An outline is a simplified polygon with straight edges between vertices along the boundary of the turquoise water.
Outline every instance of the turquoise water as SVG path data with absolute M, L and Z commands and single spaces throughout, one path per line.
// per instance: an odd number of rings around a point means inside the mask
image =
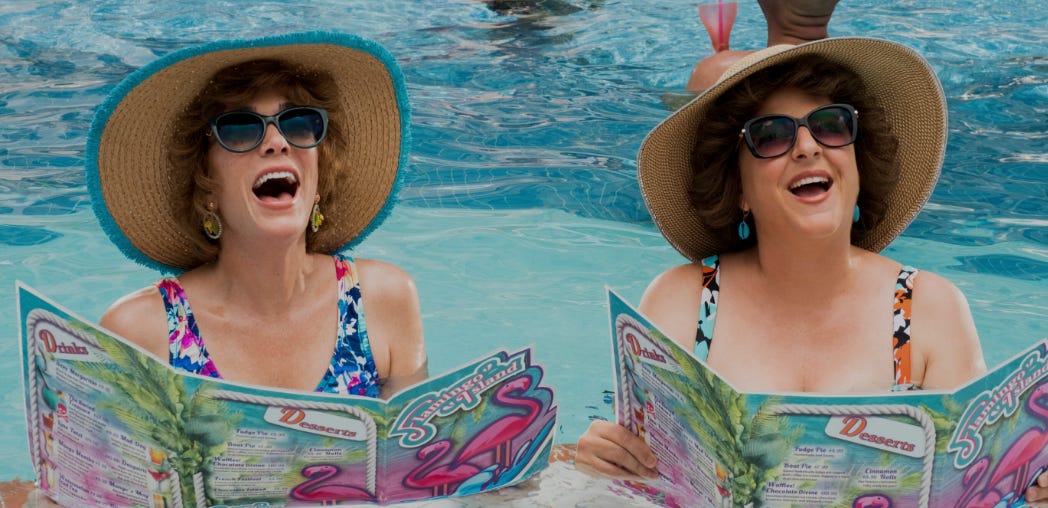
M 289 8 L 278 2 L 186 1 L 158 7 L 131 0 L 57 2 L 6 0 L 0 8 L 0 286 L 0 370 L 0 420 L 0 480 L 32 477 L 24 437 L 14 280 L 22 280 L 93 321 L 114 298 L 154 280 L 157 275 L 128 262 L 109 243 L 92 215 L 82 176 L 85 136 L 93 110 L 109 89 L 132 70 L 176 48 L 218 38 L 318 29 L 350 31 L 375 39 L 391 50 L 403 67 L 414 107 L 412 164 L 393 215 L 353 254 L 388 259 L 413 273 L 420 291 L 433 373 L 497 348 L 533 344 L 557 392 L 561 409 L 560 443 L 574 441 L 593 416 L 610 417 L 611 361 L 603 287 L 607 284 L 635 302 L 652 276 L 684 260 L 668 247 L 650 222 L 636 187 L 634 156 L 645 133 L 667 114 L 662 96 L 682 89 L 695 61 L 709 52 L 709 41 L 698 20 L 695 3 L 674 0 L 542 2 L 549 15 L 525 17 L 501 15 L 474 1 L 315 1 Z M 1048 127 L 1044 121 L 1048 97 L 1048 14 L 1039 0 L 1003 2 L 843 0 L 830 26 L 831 34 L 879 36 L 902 42 L 925 54 L 945 84 L 950 108 L 950 143 L 942 179 L 927 209 L 886 254 L 954 280 L 970 300 L 989 363 L 1001 362 L 1048 332 Z M 743 1 L 732 37 L 733 48 L 756 48 L 764 43 L 764 25 L 755 2 Z

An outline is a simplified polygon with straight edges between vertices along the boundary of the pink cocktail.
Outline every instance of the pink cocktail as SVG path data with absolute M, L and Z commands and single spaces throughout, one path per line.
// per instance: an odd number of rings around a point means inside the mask
M 730 33 L 737 14 L 737 2 L 718 2 L 716 3 L 702 4 L 698 5 L 699 14 L 702 22 L 710 36 L 713 47 L 715 52 L 725 51 L 729 49 L 729 45 Z

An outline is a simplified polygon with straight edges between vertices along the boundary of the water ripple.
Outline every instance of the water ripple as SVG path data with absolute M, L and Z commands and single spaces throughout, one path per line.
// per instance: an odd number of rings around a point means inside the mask
M 990 273 L 1025 280 L 1039 281 L 1048 280 L 1048 262 L 1039 261 L 1020 256 L 1004 255 L 987 255 L 983 256 L 961 257 L 956 259 L 961 262 L 960 267 L 953 267 L 958 270 L 979 273 Z
M 6 7 L 7 29 L 0 38 L 0 142 L 0 204 L 19 213 L 67 213 L 86 201 L 82 178 L 75 176 L 82 164 L 84 136 L 94 108 L 111 86 L 134 69 L 177 48 L 221 37 L 270 34 L 312 28 L 353 31 L 376 39 L 391 49 L 404 67 L 414 107 L 415 154 L 401 198 L 419 206 L 483 208 L 555 207 L 586 217 L 645 222 L 649 220 L 635 184 L 633 158 L 646 132 L 667 114 L 662 98 L 680 91 L 694 62 L 710 49 L 692 4 L 682 1 L 635 3 L 583 1 L 548 3 L 546 11 L 494 10 L 472 1 L 349 3 L 320 0 L 289 11 L 277 2 L 196 1 L 162 4 L 108 0 L 88 3 L 47 2 Z M 1043 121 L 1048 66 L 1040 49 L 1048 42 L 1045 15 L 1034 0 L 1019 1 L 1010 10 L 975 1 L 950 5 L 915 1 L 839 5 L 830 32 L 889 37 L 926 54 L 945 85 L 951 113 L 951 138 L 942 178 L 932 200 L 942 208 L 926 210 L 907 234 L 928 234 L 940 241 L 967 246 L 1017 237 L 1041 238 L 1027 227 L 997 221 L 988 234 L 964 233 L 949 225 L 959 220 L 1048 218 L 1045 171 L 1038 169 L 1048 155 L 1035 144 L 1048 137 Z M 757 47 L 764 39 L 760 13 L 741 8 L 732 39 L 735 47 Z M 53 177 L 28 176 L 42 167 Z M 21 198 L 30 188 L 36 199 Z

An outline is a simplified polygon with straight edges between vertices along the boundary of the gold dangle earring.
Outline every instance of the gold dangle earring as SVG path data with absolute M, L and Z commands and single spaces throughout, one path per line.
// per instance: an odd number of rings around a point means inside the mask
M 206 236 L 212 240 L 218 240 L 221 236 L 223 230 L 221 220 L 216 211 L 217 207 L 214 202 L 208 202 L 206 211 L 203 220 L 203 229 Z
M 316 233 L 324 220 L 324 215 L 320 212 L 319 205 L 320 195 L 315 195 L 314 205 L 310 214 L 309 223 L 311 231 Z

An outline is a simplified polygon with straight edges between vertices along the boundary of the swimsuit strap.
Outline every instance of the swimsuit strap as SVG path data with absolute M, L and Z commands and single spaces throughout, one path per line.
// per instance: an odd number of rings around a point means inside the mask
M 717 304 L 719 300 L 719 258 L 716 254 L 701 260 L 703 290 L 702 291 L 695 345 L 693 351 L 696 356 L 707 360 L 711 345 Z
M 378 375 L 369 340 L 364 317 L 359 279 L 355 264 L 351 258 L 341 255 L 335 255 L 335 264 L 338 287 L 339 328 L 334 352 L 329 366 L 316 391 L 335 393 L 359 395 L 376 398 L 379 394 Z
M 909 266 L 904 266 L 900 271 L 896 284 L 893 317 L 893 377 L 895 381 L 892 391 L 904 391 L 916 388 L 911 379 L 911 368 L 910 325 L 912 314 L 912 302 L 913 290 L 918 270 Z
M 177 369 L 196 374 L 217 378 L 221 377 L 209 355 L 199 332 L 195 318 L 190 308 L 184 290 L 176 277 L 160 279 L 155 285 L 161 294 L 167 317 L 169 341 L 169 363 Z

